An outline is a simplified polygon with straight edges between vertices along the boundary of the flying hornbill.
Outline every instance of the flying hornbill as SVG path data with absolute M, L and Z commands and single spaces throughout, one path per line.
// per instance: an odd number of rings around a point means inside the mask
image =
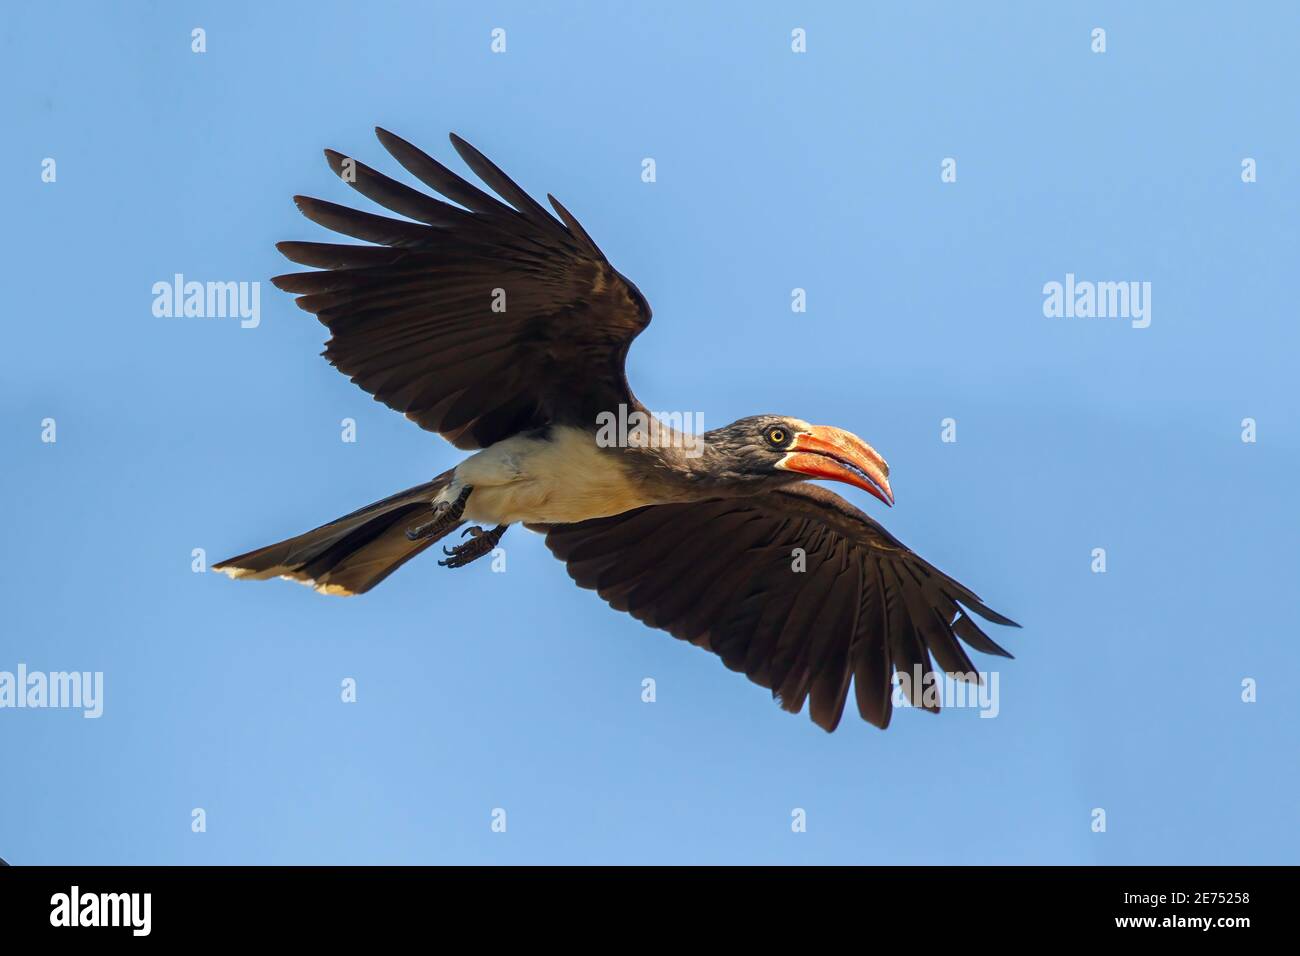
M 511 523 L 539 531 L 575 581 L 645 623 L 713 652 L 797 713 L 811 697 L 810 717 L 828 731 L 838 726 L 851 684 L 863 719 L 884 729 L 891 719 L 891 672 L 924 677 L 904 684 L 914 706 L 939 709 L 923 688 L 937 678 L 930 655 L 945 673 L 977 678 L 964 647 L 1009 657 L 971 618 L 1018 626 L 908 549 L 866 513 L 803 478 L 839 480 L 892 505 L 888 464 L 870 445 L 846 431 L 773 414 L 748 417 L 693 439 L 667 426 L 633 430 L 625 443 L 599 442 L 597 422 L 621 406 L 652 418 L 630 391 L 623 368 L 631 342 L 650 322 L 651 309 L 638 289 L 615 269 L 570 212 L 549 194 L 556 219 L 471 145 L 453 134 L 450 141 L 469 168 L 501 198 L 491 196 L 394 134 L 378 128 L 379 141 L 408 172 L 450 202 L 434 198 L 330 149 L 325 154 L 331 169 L 360 193 L 404 218 L 390 218 L 299 195 L 294 201 L 309 220 L 370 245 L 290 241 L 277 244 L 288 260 L 316 269 L 272 279 L 331 331 L 323 356 L 376 399 L 473 454 L 447 473 L 298 536 L 216 564 L 233 578 L 289 577 L 330 595 L 365 593 L 407 561 L 467 522 L 473 522 L 440 564 L 456 569 L 492 551 Z

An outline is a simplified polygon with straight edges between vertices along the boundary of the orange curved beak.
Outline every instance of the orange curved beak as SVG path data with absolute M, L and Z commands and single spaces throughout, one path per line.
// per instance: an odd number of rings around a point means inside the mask
M 889 468 L 886 462 L 870 445 L 851 433 L 830 426 L 813 426 L 810 430 L 798 433 L 785 457 L 777 463 L 777 467 L 802 474 L 811 478 L 837 481 L 855 486 L 871 494 L 889 506 L 894 504 L 894 496 L 888 480 Z

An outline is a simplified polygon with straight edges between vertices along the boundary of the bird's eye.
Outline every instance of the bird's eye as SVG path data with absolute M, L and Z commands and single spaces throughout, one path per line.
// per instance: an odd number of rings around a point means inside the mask
M 780 446 L 784 444 L 788 435 L 785 430 L 778 427 L 770 429 L 767 434 L 767 440 L 774 446 Z

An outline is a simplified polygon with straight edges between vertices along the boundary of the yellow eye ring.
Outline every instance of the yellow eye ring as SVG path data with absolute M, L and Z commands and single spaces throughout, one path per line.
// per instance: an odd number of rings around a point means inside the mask
M 782 428 L 774 428 L 769 431 L 768 437 L 769 442 L 775 445 L 781 445 L 786 439 L 786 434 Z

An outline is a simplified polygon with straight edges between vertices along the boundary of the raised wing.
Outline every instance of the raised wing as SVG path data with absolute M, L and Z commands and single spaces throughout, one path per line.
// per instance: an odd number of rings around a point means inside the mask
M 611 606 L 718 655 L 725 665 L 771 691 L 785 709 L 797 713 L 811 697 L 810 718 L 829 732 L 839 724 L 852 680 L 859 712 L 865 720 L 883 729 L 892 718 L 891 673 L 933 675 L 931 655 L 945 673 L 970 676 L 976 670 L 961 643 L 988 654 L 1011 657 L 977 627 L 969 612 L 998 624 L 1019 626 L 986 606 L 975 594 L 918 557 L 868 516 L 836 495 L 813 485 L 802 484 L 756 496 L 646 507 L 615 516 L 545 528 L 546 543 L 581 587 L 595 589 Z M 906 684 L 913 705 L 934 711 L 939 707 L 922 693 L 927 677 Z M 803 549 L 804 570 L 798 570 L 796 549 Z
M 374 397 L 464 449 L 483 447 L 516 433 L 560 421 L 592 426 L 599 412 L 636 404 L 625 379 L 624 362 L 630 343 L 650 321 L 651 309 L 637 288 L 614 269 L 574 217 L 551 196 L 558 221 L 472 146 L 453 134 L 450 140 L 465 162 L 504 202 L 480 190 L 397 136 L 377 128 L 380 143 L 415 177 L 457 206 L 400 183 L 330 149 L 325 153 L 332 170 L 359 192 L 406 219 L 390 218 L 307 197 L 294 197 L 304 216 L 330 229 L 375 245 L 283 242 L 276 247 L 291 261 L 325 270 L 278 276 L 272 280 L 280 289 L 299 294 L 298 305 L 317 316 L 332 334 L 323 355 Z

